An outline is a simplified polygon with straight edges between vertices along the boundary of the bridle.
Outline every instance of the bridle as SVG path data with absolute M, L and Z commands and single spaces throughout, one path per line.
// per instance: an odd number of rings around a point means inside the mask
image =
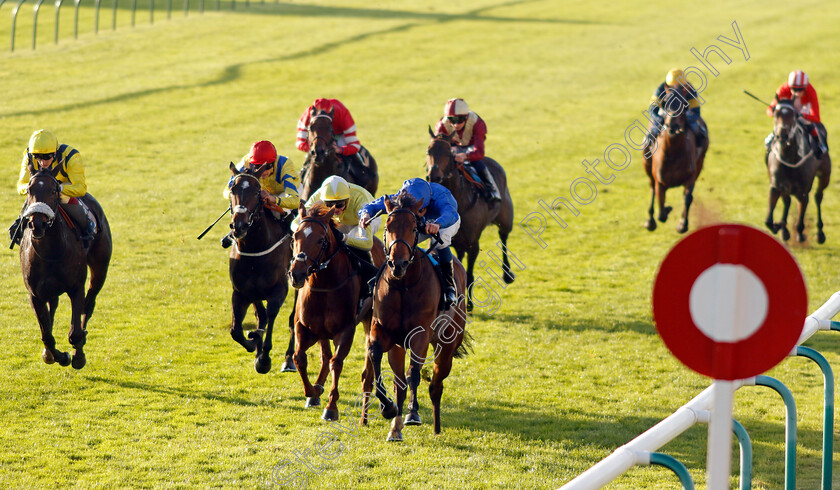
M 245 206 L 241 205 L 232 206 L 232 214 L 245 214 L 247 218 L 247 225 L 246 230 L 252 226 L 255 221 L 261 217 L 262 210 L 263 206 L 258 198 L 256 209 L 252 210 Z M 247 178 L 255 184 L 258 196 L 261 188 L 259 180 L 256 176 L 244 173 L 240 173 L 235 177 L 231 186 L 231 190 L 237 186 L 243 178 Z M 231 193 L 231 197 L 235 194 Z
M 57 215 L 58 203 L 60 200 L 60 189 L 58 180 L 50 174 L 45 172 L 36 172 L 30 179 L 27 189 L 27 195 L 34 197 L 32 192 L 30 192 L 34 180 L 42 176 L 50 177 L 55 188 L 54 194 L 56 195 L 56 204 L 54 208 L 45 202 L 41 201 L 36 201 L 27 205 L 21 216 L 22 220 L 26 220 L 35 214 L 44 214 L 47 218 L 45 227 L 50 228 L 53 224 Z
M 435 158 L 431 153 L 432 148 L 437 141 L 449 144 L 450 151 L 447 151 L 448 155 L 449 163 L 445 171 L 441 171 L 441 174 L 444 180 L 451 179 L 456 171 L 456 165 L 454 157 L 451 151 L 452 145 L 446 139 L 435 137 L 431 146 L 426 150 L 426 154 L 431 160 L 431 166 L 428 168 L 427 173 L 433 168 L 437 166 L 438 170 L 441 168 L 437 165 Z
M 318 156 L 316 147 L 319 141 L 325 141 L 326 147 L 324 154 L 326 156 L 333 152 L 332 144 L 331 144 L 335 137 L 332 127 L 332 117 L 325 114 L 315 115 L 310 121 L 309 128 L 310 141 L 309 139 L 310 149 L 310 154 L 316 162 Z M 322 136 L 313 131 L 314 122 L 320 118 L 326 118 L 330 122 L 329 129 L 329 136 Z
M 317 257 L 313 259 L 302 251 L 297 254 L 290 265 L 290 271 L 295 262 L 312 263 L 306 268 L 307 278 L 313 274 L 327 268 L 332 259 L 340 252 L 341 247 L 336 246 L 335 251 L 329 255 L 330 241 L 328 237 L 330 233 L 330 229 L 326 224 L 319 220 L 314 218 L 303 218 L 300 222 L 302 228 L 304 223 L 316 223 L 322 227 L 324 231 L 324 236 L 317 241 L 321 245 Z
M 407 265 L 411 266 L 416 256 L 415 251 L 419 242 L 421 219 L 410 209 L 404 208 L 399 208 L 388 213 L 387 218 L 388 218 L 398 213 L 408 213 L 414 218 L 415 222 L 414 233 L 415 233 L 414 244 L 409 244 L 406 240 L 399 238 L 393 241 L 389 245 L 387 242 L 387 219 L 386 220 L 385 230 L 383 234 L 383 241 L 386 245 L 385 248 L 387 263 L 391 270 L 395 268 L 392 252 L 395 245 L 402 244 L 406 246 L 409 252 L 410 258 Z

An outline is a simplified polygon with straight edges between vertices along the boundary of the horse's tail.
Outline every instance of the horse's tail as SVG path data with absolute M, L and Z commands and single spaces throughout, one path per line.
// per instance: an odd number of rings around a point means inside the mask
M 472 336 L 468 331 L 464 330 L 463 337 L 461 343 L 456 350 L 453 356 L 455 358 L 462 358 L 466 357 L 469 353 L 473 351 L 473 344 L 474 340 Z

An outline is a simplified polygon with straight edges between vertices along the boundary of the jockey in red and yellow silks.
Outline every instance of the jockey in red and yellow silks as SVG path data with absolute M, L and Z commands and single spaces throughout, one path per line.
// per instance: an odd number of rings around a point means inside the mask
M 820 120 L 819 105 L 816 89 L 811 85 L 807 74 L 800 70 L 795 70 L 789 74 L 788 81 L 778 88 L 773 101 L 767 109 L 767 114 L 772 117 L 776 106 L 780 100 L 792 100 L 795 108 L 800 116 L 800 123 L 804 126 L 816 143 L 815 155 L 818 159 L 823 154 L 828 152 L 827 142 L 824 140 L 822 132 L 824 128 Z M 772 140 L 772 135 L 766 141 L 768 148 Z

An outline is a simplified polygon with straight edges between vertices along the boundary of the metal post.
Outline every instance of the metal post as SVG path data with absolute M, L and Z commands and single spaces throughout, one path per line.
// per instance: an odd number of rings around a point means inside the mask
M 12 12 L 11 40 L 11 51 L 14 51 L 15 36 L 16 28 L 16 19 L 19 9 L 26 0 L 19 0 L 18 4 L 14 8 Z
M 660 465 L 670 469 L 678 476 L 684 490 L 694 490 L 694 482 L 685 466 L 681 462 L 669 455 L 655 452 L 650 454 L 650 464 Z
M 99 34 L 98 33 L 99 15 L 101 0 L 95 0 L 95 21 L 94 30 L 95 34 Z
M 33 17 L 33 26 L 32 47 L 33 51 L 36 47 L 37 25 L 37 19 L 40 8 L 44 1 L 45 0 L 39 0 L 36 4 L 33 9 L 34 12 Z
M 795 490 L 796 472 L 796 442 L 797 438 L 796 431 L 796 411 L 795 402 L 789 389 L 779 381 L 774 378 L 763 375 L 755 377 L 755 384 L 759 386 L 766 386 L 772 388 L 780 394 L 785 404 L 786 411 L 785 438 L 785 451 L 786 455 L 785 466 L 785 490 Z
M 751 490 L 752 455 L 752 450 L 750 437 L 744 427 L 738 421 L 733 419 L 733 430 L 739 442 L 740 452 L 740 490 Z
M 137 0 L 132 0 L 131 13 L 131 28 L 135 27 L 135 18 L 136 12 Z
M 54 44 L 58 44 L 59 26 L 59 14 L 61 5 L 64 0 L 55 0 L 56 12 L 55 22 L 54 37 Z
M 800 346 L 796 348 L 796 355 L 806 357 L 816 362 L 822 371 L 824 379 L 824 401 L 823 434 L 822 490 L 829 490 L 832 486 L 833 440 L 834 389 L 834 380 L 832 368 L 824 356 L 815 350 L 808 347 Z

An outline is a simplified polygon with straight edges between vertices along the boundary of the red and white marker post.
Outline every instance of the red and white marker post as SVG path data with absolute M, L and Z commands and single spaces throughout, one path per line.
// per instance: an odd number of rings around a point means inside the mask
M 716 380 L 709 429 L 707 461 L 707 487 L 711 490 L 728 488 L 731 458 L 733 381 L 759 375 L 775 366 L 789 354 L 799 339 L 807 313 L 807 294 L 801 271 L 790 253 L 773 237 L 757 229 L 745 225 L 723 224 L 697 230 L 675 245 L 661 263 L 653 288 L 653 314 L 657 330 L 670 351 L 689 368 Z

